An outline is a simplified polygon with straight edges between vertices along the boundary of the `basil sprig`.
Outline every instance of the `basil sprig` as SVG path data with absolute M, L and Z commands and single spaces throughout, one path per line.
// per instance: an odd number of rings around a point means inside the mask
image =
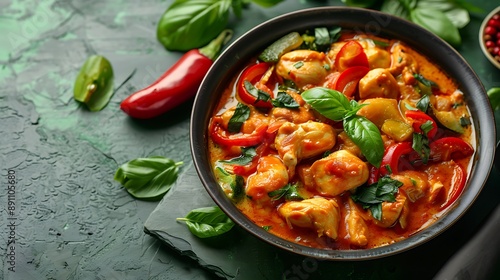
M 148 200 L 159 200 L 164 194 L 170 190 L 172 184 L 177 180 L 179 168 L 184 162 L 176 162 L 168 158 L 156 156 L 145 158 L 140 158 L 134 159 L 120 166 L 114 175 L 114 179 L 123 185 L 127 192 L 136 198 Z
M 243 9 L 248 6 L 247 4 L 252 2 L 263 7 L 272 7 L 283 0 L 253 0 L 249 1 L 233 0 L 200 0 L 196 1 L 180 0 L 174 0 L 164 13 L 158 22 L 157 29 L 157 39 L 167 50 L 174 51 L 187 51 L 193 49 L 199 48 L 207 44 L 225 29 L 228 24 L 231 12 L 231 9 L 237 17 L 241 18 L 243 15 Z
M 195 209 L 191 210 L 184 218 L 177 218 L 178 221 L 184 221 L 191 233 L 200 238 L 205 238 L 217 236 L 227 232 L 233 228 L 234 223 L 217 205 L 212 207 L 207 207 Z
M 395 202 L 395 195 L 397 194 L 398 190 L 403 184 L 401 181 L 394 180 L 387 176 L 384 176 L 377 182 L 370 185 L 357 188 L 355 193 L 350 196 L 354 202 L 361 204 L 364 209 L 369 209 L 373 217 L 378 220 L 381 220 L 382 216 L 382 202 Z
M 434 33 L 452 45 L 457 46 L 461 44 L 461 38 L 459 30 L 464 27 L 469 23 L 470 19 L 469 12 L 477 13 L 483 10 L 463 0 L 341 0 L 349 6 L 380 9 L 382 11 L 411 21 Z
M 384 144 L 379 129 L 369 120 L 362 116 L 356 115 L 356 112 L 365 105 L 360 105 L 354 100 L 349 101 L 347 97 L 338 91 L 322 87 L 316 87 L 311 89 L 307 90 L 302 93 L 302 98 L 317 111 L 324 116 L 335 121 L 343 121 L 343 126 L 346 133 L 351 140 L 358 146 L 368 162 L 377 167 L 380 166 L 384 152 Z
M 221 187 L 230 199 L 237 201 L 243 197 L 245 193 L 244 190 L 244 183 L 245 185 L 244 179 L 242 176 L 230 173 L 221 167 L 216 167 L 214 172 L 215 176 Z

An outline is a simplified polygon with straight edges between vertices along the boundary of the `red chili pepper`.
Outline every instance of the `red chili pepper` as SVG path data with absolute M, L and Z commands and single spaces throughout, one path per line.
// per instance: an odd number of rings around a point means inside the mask
M 457 137 L 445 137 L 436 140 L 430 143 L 430 160 L 437 162 L 440 161 L 446 161 L 452 159 L 457 159 L 469 156 L 473 154 L 474 150 L 472 146 L 468 143 L 462 139 Z
M 362 46 L 355 40 L 351 40 L 346 43 L 340 50 L 336 56 L 334 64 L 337 69 L 337 71 L 341 72 L 350 67 L 357 66 L 361 66 L 369 68 L 369 64 L 368 59 L 366 55 Z
M 220 145 L 229 146 L 235 146 L 248 147 L 255 146 L 261 143 L 265 139 L 267 128 L 267 124 L 263 124 L 258 127 L 250 134 L 230 134 L 225 130 L 221 127 L 222 119 L 220 116 L 212 117 L 209 127 L 211 138 L 214 142 Z
M 253 95 L 252 93 L 248 92 L 245 86 L 245 81 L 247 81 L 254 85 L 259 82 L 262 77 L 269 69 L 270 65 L 267 63 L 262 62 L 253 65 L 246 68 L 241 75 L 238 82 L 238 95 L 243 102 L 247 104 L 253 105 L 257 107 L 266 108 L 272 108 L 272 103 L 269 101 L 265 101 L 261 100 L 257 101 L 257 96 Z M 272 96 L 272 91 L 266 86 L 262 84 L 258 84 L 256 87 L 261 90 L 263 90 Z
M 203 48 L 191 50 L 186 53 L 170 68 L 165 73 L 149 86 L 134 93 L 128 97 L 121 103 L 120 108 L 131 117 L 142 119 L 146 119 L 158 116 L 170 110 L 195 96 L 202 81 L 218 54 L 223 44 L 228 41 L 232 34 L 231 30 L 224 30 L 219 36 Z
M 442 205 L 441 206 L 442 210 L 446 208 L 456 201 L 463 191 L 464 189 L 467 178 L 467 175 L 466 170 L 456 163 L 454 168 L 455 170 L 452 182 L 454 183 L 451 192 L 448 196 L 448 198 L 446 202 Z
M 386 150 L 382 160 L 381 165 L 379 172 L 381 176 L 387 175 L 392 173 L 393 174 L 398 174 L 399 161 L 402 156 L 410 154 L 413 150 L 411 142 L 400 142 L 388 147 Z
M 348 68 L 342 72 L 340 74 L 334 83 L 334 89 L 341 92 L 346 96 L 349 97 L 353 96 L 357 88 L 360 79 L 364 77 L 369 71 L 369 67 L 359 66 L 354 66 Z
M 434 119 L 425 113 L 421 111 L 412 110 L 408 110 L 406 111 L 405 112 L 405 116 L 413 121 L 412 126 L 414 130 L 418 133 L 422 133 L 421 125 L 429 121 L 432 123 L 432 128 L 427 134 L 428 139 L 429 138 L 433 138 L 436 134 L 438 129 L 437 124 Z

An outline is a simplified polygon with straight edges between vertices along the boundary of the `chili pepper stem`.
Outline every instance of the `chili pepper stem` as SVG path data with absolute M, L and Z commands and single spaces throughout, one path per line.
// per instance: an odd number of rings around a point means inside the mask
M 231 38 L 233 34 L 233 30 L 227 29 L 221 32 L 218 36 L 207 45 L 199 49 L 199 52 L 203 55 L 212 60 L 214 60 L 218 56 L 223 45 L 227 43 Z

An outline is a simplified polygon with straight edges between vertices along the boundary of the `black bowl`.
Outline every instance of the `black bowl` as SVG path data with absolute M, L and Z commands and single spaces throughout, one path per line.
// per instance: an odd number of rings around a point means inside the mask
M 220 56 L 209 71 L 199 89 L 192 111 L 190 131 L 192 155 L 196 169 L 204 186 L 214 201 L 235 223 L 262 240 L 280 248 L 299 254 L 320 259 L 339 260 L 362 260 L 378 258 L 402 252 L 426 242 L 443 232 L 458 220 L 472 205 L 485 184 L 493 164 L 496 134 L 493 113 L 484 88 L 476 74 L 460 54 L 444 41 L 426 30 L 408 21 L 372 10 L 340 7 L 323 7 L 302 10 L 282 15 L 261 24 L 250 30 L 229 46 Z M 427 228 L 408 238 L 390 245 L 372 249 L 356 250 L 324 250 L 300 245 L 275 236 L 255 224 L 237 209 L 220 188 L 212 172 L 207 150 L 208 136 L 208 123 L 221 94 L 235 73 L 239 72 L 247 61 L 280 37 L 293 31 L 302 31 L 316 27 L 324 27 L 339 26 L 343 28 L 389 38 L 399 39 L 428 57 L 437 64 L 456 81 L 463 92 L 468 103 L 476 130 L 475 138 L 477 149 L 473 159 L 474 163 L 464 192 L 451 209 L 437 221 Z

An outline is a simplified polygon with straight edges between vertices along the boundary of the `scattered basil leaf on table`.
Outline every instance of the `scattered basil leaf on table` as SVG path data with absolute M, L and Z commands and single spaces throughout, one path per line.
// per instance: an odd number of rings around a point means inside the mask
M 73 91 L 74 95 L 74 99 L 86 105 L 90 111 L 100 111 L 107 105 L 114 92 L 114 76 L 113 69 L 110 62 L 104 57 L 100 55 L 93 55 L 87 58 L 87 59 L 81 68 L 75 82 Z
M 243 17 L 243 10 L 248 4 L 252 2 L 265 8 L 274 6 L 283 0 L 199 0 L 195 1 L 185 0 L 175 0 L 166 10 L 161 17 L 157 25 L 157 39 L 167 50 L 174 51 L 186 51 L 204 46 L 224 30 L 228 24 L 231 11 L 231 7 L 237 17 Z
M 177 180 L 179 168 L 184 162 L 176 162 L 168 158 L 156 156 L 145 158 L 140 158 L 134 159 L 120 166 L 114 175 L 114 179 L 123 185 L 124 188 L 133 196 L 138 199 L 157 200 L 161 198 L 164 194 L 170 190 L 172 184 Z
M 387 176 L 385 176 L 377 180 L 379 181 L 368 186 L 363 186 L 356 189 L 355 193 L 350 196 L 354 202 L 361 204 L 364 209 L 369 209 L 373 217 L 378 220 L 381 220 L 382 216 L 382 202 L 394 202 L 396 199 L 395 195 L 397 194 L 398 190 L 403 184 L 401 181 L 394 180 Z
M 469 12 L 481 12 L 481 9 L 463 0 L 377 0 L 342 0 L 346 5 L 350 6 L 379 9 L 384 12 L 409 20 L 425 28 L 445 40 L 452 45 L 457 46 L 461 44 L 461 37 L 458 30 L 464 27 L 470 22 Z
M 234 223 L 217 205 L 212 207 L 207 207 L 195 209 L 189 212 L 186 217 L 182 218 L 177 218 L 178 221 L 184 221 L 188 227 L 191 233 L 200 238 L 205 238 L 217 236 L 227 232 L 234 227 Z
M 343 120 L 344 129 L 349 138 L 358 146 L 365 157 L 374 166 L 379 167 L 384 153 L 384 144 L 379 129 L 370 121 L 364 117 L 356 115 L 356 112 L 366 104 L 359 105 L 354 99 L 350 101 L 347 97 L 338 91 L 322 87 L 317 87 L 304 91 L 301 97 L 317 111 L 324 116 L 332 120 L 337 121 Z
M 172 51 L 186 51 L 198 48 L 207 44 L 225 29 L 229 19 L 230 9 L 232 4 L 232 0 L 202 0 L 196 1 L 180 0 L 176 0 L 169 6 L 160 19 L 157 26 L 157 38 L 166 49 Z
M 495 110 L 500 109 L 500 87 L 491 87 L 487 92 L 488 97 L 493 110 Z

